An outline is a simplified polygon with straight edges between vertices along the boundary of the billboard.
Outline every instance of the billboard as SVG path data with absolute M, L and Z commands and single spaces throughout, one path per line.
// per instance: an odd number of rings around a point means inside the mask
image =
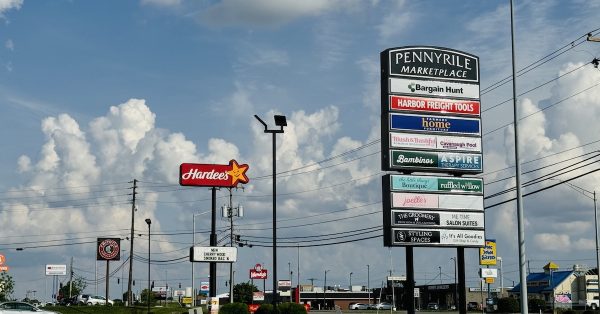
M 454 247 L 458 246 L 465 247 L 479 247 L 484 245 L 484 230 L 472 230 L 418 229 L 404 229 L 394 228 L 392 231 L 392 243 L 396 245 L 411 246 L 449 246 Z
M 46 264 L 45 269 L 45 275 L 48 276 L 57 276 L 55 275 L 61 276 L 65 276 L 67 273 L 67 266 L 64 264 Z
M 212 164 L 202 164 L 184 163 L 180 165 L 179 181 L 180 185 L 185 186 L 224 187 L 235 187 L 239 183 L 248 184 L 249 180 L 246 174 L 249 167 L 246 163 L 241 165 L 235 160 L 231 160 L 228 165 Z
M 481 153 L 481 138 L 475 137 L 451 136 L 447 136 L 432 134 L 404 133 L 405 132 L 391 132 L 389 147 L 394 148 L 414 149 L 427 150 L 460 151 Z
M 481 135 L 481 124 L 479 118 L 455 117 L 439 116 L 415 114 L 394 113 L 390 113 L 390 131 L 397 131 L 424 132 L 430 132 L 448 134 L 475 135 Z
M 393 170 L 400 170 L 409 169 L 414 171 L 443 172 L 452 171 L 456 173 L 479 173 L 483 172 L 482 158 L 482 154 L 468 153 L 423 152 L 419 151 L 397 150 L 393 149 L 390 152 L 390 168 Z
M 393 111 L 413 111 L 426 113 L 447 114 L 478 116 L 481 114 L 481 106 L 479 101 L 469 100 L 462 100 L 438 98 L 432 98 L 398 95 L 389 95 L 389 109 Z
M 190 262 L 213 262 L 232 263 L 237 261 L 237 247 L 202 247 L 196 246 L 190 248 Z
M 390 67 L 386 69 L 389 74 L 394 76 L 416 78 L 437 79 L 451 81 L 457 81 L 473 83 L 479 83 L 479 58 L 473 55 L 460 51 L 448 48 L 421 46 L 405 47 L 393 48 L 386 50 L 386 54 L 387 60 L 384 61 Z
M 97 260 L 104 260 L 109 261 L 111 260 L 116 261 L 120 261 L 120 238 L 97 238 L 97 251 L 96 249 L 97 256 Z
M 496 265 L 497 263 L 496 244 L 496 240 L 494 239 L 486 239 L 485 242 L 485 246 L 481 247 L 479 250 L 479 264 L 482 265 Z
M 390 177 L 390 191 L 409 191 L 432 192 L 439 192 L 447 194 L 453 193 L 464 194 L 468 193 L 471 194 L 483 195 L 483 180 L 479 178 L 466 178 L 450 177 L 428 176 L 406 175 L 396 175 L 392 174 Z

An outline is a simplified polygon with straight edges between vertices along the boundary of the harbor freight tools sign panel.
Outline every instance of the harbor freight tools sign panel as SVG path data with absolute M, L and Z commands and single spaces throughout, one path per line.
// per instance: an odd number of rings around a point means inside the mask
M 382 179 L 384 246 L 421 246 L 482 247 L 485 243 L 485 220 L 483 202 L 483 180 L 476 178 L 459 178 L 458 176 L 483 173 L 483 163 L 479 58 L 471 54 L 447 48 L 420 46 L 390 48 L 381 52 L 381 167 L 383 171 L 395 171 L 403 174 L 386 174 Z M 450 175 L 444 176 L 411 175 L 415 172 Z
M 237 247 L 201 247 L 195 246 L 190 249 L 190 262 L 215 262 L 232 263 L 237 261 Z
M 120 261 L 120 250 L 121 252 L 120 243 L 120 238 L 97 238 L 97 260 L 116 261 Z
M 184 163 L 180 165 L 179 181 L 180 185 L 185 186 L 223 187 L 235 187 L 239 183 L 245 184 L 249 182 L 249 180 L 246 174 L 249 167 L 246 163 L 241 165 L 235 160 L 231 160 L 228 165 L 210 164 L 202 164 Z

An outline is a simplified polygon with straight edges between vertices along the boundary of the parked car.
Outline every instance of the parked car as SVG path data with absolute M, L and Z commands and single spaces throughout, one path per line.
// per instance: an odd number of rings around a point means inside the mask
M 471 310 L 474 311 L 479 309 L 479 305 L 478 302 L 468 302 L 467 305 L 467 310 Z
M 351 304 L 349 308 L 351 310 L 364 310 L 368 309 L 368 305 L 367 304 L 359 303 L 354 303 L 356 304 Z
M 392 309 L 392 304 L 387 302 L 381 302 L 383 303 L 376 304 L 375 309 L 382 310 Z
M 33 312 L 41 314 L 58 314 L 60 313 L 40 309 L 28 303 L 24 302 L 4 302 L 0 304 L 0 314 L 22 314 L 26 312 Z
M 89 305 L 105 305 L 107 301 L 105 297 L 101 296 L 92 296 L 90 295 L 87 299 L 86 304 Z M 111 300 L 108 300 L 109 305 L 113 305 L 115 303 Z
M 429 310 L 439 310 L 439 305 L 436 303 L 428 303 L 427 308 Z
M 80 294 L 76 296 L 76 302 L 78 305 L 82 305 L 86 304 L 87 300 L 89 297 L 89 295 L 87 294 Z
M 74 296 L 70 298 L 62 298 L 59 303 L 59 305 L 63 306 L 67 306 L 76 305 L 78 304 L 77 300 L 77 296 Z

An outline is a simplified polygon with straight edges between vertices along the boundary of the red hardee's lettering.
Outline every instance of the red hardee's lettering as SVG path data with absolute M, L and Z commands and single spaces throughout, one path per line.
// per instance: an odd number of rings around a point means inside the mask
M 228 179 L 229 176 L 227 172 L 218 172 L 213 169 L 210 171 L 201 171 L 198 169 L 189 169 L 189 171 L 181 175 L 181 179 L 185 180 L 196 179 L 220 180 L 224 180 Z

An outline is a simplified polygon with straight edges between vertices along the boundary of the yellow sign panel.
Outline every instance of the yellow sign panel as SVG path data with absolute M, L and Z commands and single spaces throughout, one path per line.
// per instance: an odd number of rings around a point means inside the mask
M 494 282 L 494 278 L 492 277 L 489 277 L 485 278 L 485 283 L 489 284 L 493 284 Z
M 192 297 L 183 297 L 182 299 L 182 303 L 187 304 L 191 304 L 192 302 Z
M 479 263 L 481 265 L 496 265 L 497 263 L 496 248 L 496 241 L 494 240 L 486 239 L 484 247 L 480 248 Z

